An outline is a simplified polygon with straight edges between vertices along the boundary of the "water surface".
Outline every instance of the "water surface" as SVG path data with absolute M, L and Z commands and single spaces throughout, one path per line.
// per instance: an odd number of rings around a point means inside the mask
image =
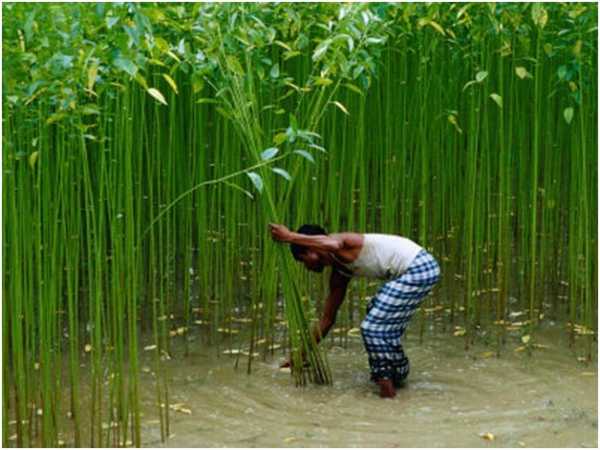
M 578 362 L 576 352 L 567 348 L 564 333 L 550 332 L 535 338 L 542 346 L 529 355 L 524 351 L 516 353 L 510 345 L 498 359 L 489 347 L 475 346 L 465 353 L 463 339 L 450 336 L 428 336 L 421 344 L 409 336 L 405 345 L 412 367 L 407 386 L 399 390 L 396 398 L 383 400 L 378 397 L 376 386 L 369 381 L 367 358 L 359 338 L 352 339 L 347 348 L 333 347 L 328 352 L 334 379 L 333 386 L 294 387 L 290 375 L 277 369 L 284 355 L 265 361 L 256 361 L 252 375 L 246 375 L 244 363 L 237 371 L 233 367 L 234 358 L 226 355 L 216 356 L 205 348 L 192 348 L 189 357 L 177 357 L 168 362 L 171 400 L 180 410 L 171 413 L 171 438 L 161 445 L 159 426 L 156 420 L 152 373 L 143 373 L 142 380 L 144 418 L 142 422 L 144 444 L 150 446 L 189 447 L 446 447 L 597 447 L 597 371 L 595 362 L 589 365 Z

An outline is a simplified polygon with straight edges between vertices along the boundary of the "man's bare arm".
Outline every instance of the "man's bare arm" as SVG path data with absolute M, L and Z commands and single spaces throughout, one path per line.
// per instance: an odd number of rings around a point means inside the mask
M 322 235 L 307 235 L 290 231 L 287 227 L 277 224 L 270 224 L 271 232 L 273 239 L 282 242 L 304 246 L 312 249 L 336 252 L 341 249 L 344 243 L 342 238 L 336 236 Z
M 332 271 L 330 279 L 330 293 L 326 301 L 322 318 L 319 323 L 318 327 L 315 331 L 315 336 L 317 343 L 326 336 L 335 322 L 338 310 L 344 299 L 350 278 L 343 275 L 334 268 Z

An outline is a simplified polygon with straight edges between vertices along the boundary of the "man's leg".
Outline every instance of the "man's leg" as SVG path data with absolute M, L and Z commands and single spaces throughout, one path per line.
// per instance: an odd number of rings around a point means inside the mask
M 371 379 L 381 386 L 382 397 L 390 384 L 401 384 L 407 377 L 410 366 L 401 344 L 401 338 L 409 322 L 417 308 L 432 288 L 433 284 L 417 285 L 408 284 L 403 276 L 382 286 L 371 302 L 367 315 L 361 325 L 361 330 L 371 369 Z

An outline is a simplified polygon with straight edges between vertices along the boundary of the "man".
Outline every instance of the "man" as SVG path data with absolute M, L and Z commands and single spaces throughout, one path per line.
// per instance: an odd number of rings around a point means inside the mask
M 389 398 L 396 396 L 396 388 L 402 384 L 409 372 L 409 361 L 402 348 L 401 338 L 414 312 L 439 279 L 440 271 L 437 261 L 419 245 L 404 237 L 381 234 L 363 234 L 348 232 L 329 234 L 319 225 L 303 225 L 295 233 L 282 225 L 270 224 L 271 233 L 274 240 L 291 244 L 291 252 L 296 260 L 303 263 L 308 270 L 322 272 L 325 266 L 331 266 L 330 290 L 317 331 L 317 340 L 324 338 L 335 322 L 337 312 L 344 298 L 349 281 L 354 276 L 363 276 L 387 280 L 368 304 L 366 316 L 360 327 L 365 347 L 368 354 L 372 380 L 380 386 L 380 397 Z

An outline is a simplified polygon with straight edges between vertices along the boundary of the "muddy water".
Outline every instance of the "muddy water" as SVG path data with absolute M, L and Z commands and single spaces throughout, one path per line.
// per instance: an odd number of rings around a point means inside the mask
M 394 399 L 380 400 L 374 385 L 369 382 L 367 360 L 359 338 L 353 339 L 347 348 L 332 347 L 328 354 L 334 377 L 334 386 L 294 387 L 289 374 L 279 371 L 278 364 L 284 357 L 256 363 L 253 375 L 247 376 L 244 369 L 233 370 L 233 357 L 223 356 L 217 358 L 203 349 L 193 350 L 190 356 L 169 361 L 171 403 L 178 403 L 181 410 L 171 412 L 171 437 L 165 444 L 160 443 L 159 427 L 152 412 L 155 408 L 151 374 L 143 374 L 142 385 L 149 387 L 144 394 L 143 440 L 146 446 L 191 447 L 225 446 L 230 447 L 490 447 L 597 447 L 597 363 L 587 366 L 578 362 L 575 353 L 568 349 L 561 333 L 551 332 L 536 338 L 538 343 L 548 347 L 535 350 L 531 355 L 508 348 L 500 358 L 490 355 L 490 348 L 476 346 L 465 353 L 463 339 L 447 336 L 427 337 L 421 345 L 410 336 L 405 345 L 412 365 L 408 383 Z

